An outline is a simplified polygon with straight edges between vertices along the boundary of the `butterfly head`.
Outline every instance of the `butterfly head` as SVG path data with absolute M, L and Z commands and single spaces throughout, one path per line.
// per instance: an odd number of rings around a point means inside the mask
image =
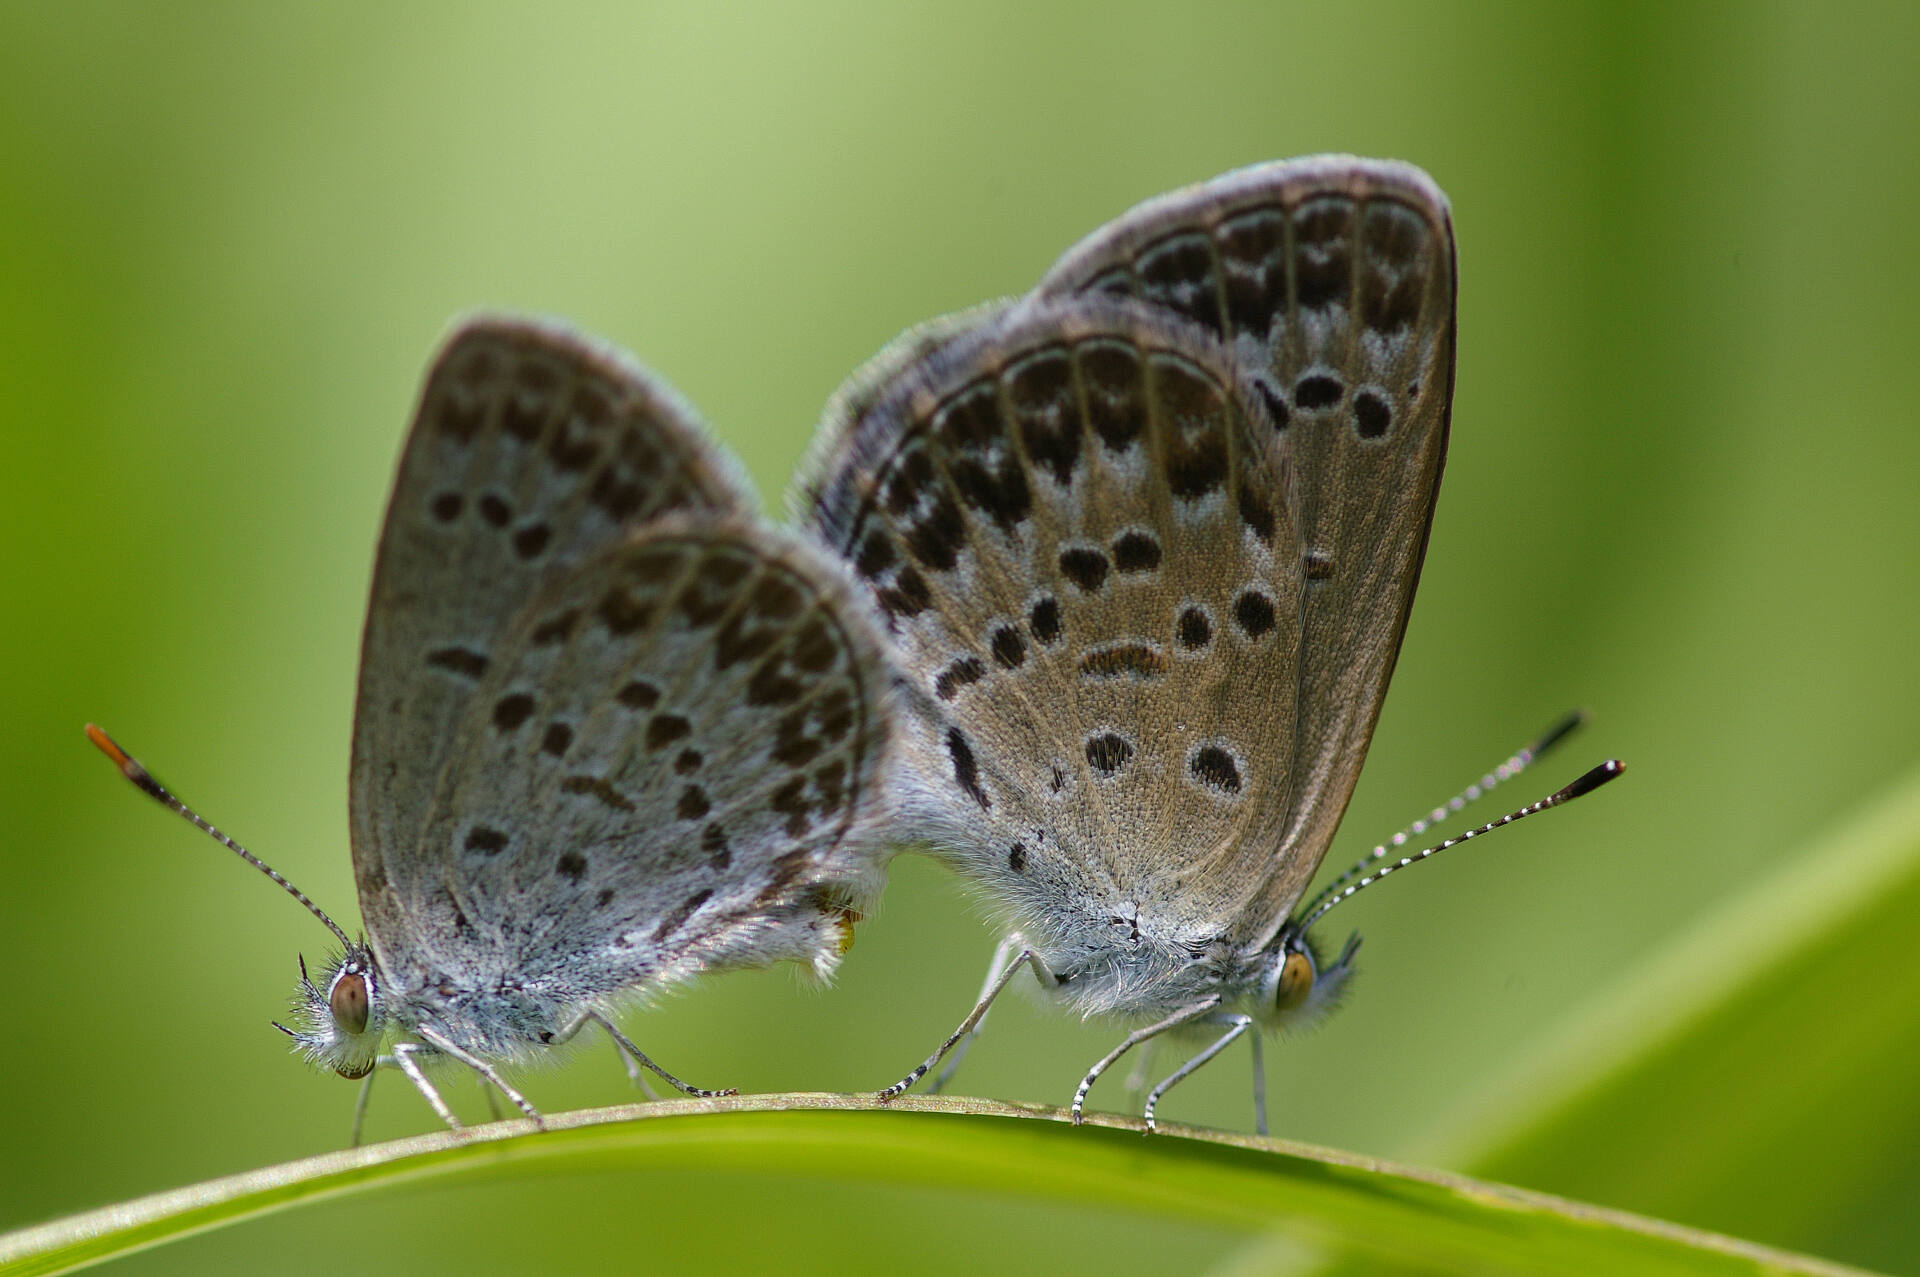
M 371 951 L 364 945 L 351 943 L 328 963 L 321 980 L 311 978 L 303 957 L 300 964 L 301 976 L 292 1000 L 293 1027 L 275 1024 L 292 1039 L 297 1050 L 315 1065 L 330 1068 L 346 1079 L 364 1078 L 376 1065 L 390 1019 L 382 1006 L 379 978 Z
M 1268 1027 L 1303 1026 L 1318 1020 L 1340 1003 L 1353 971 L 1353 958 L 1361 942 L 1357 933 L 1350 936 L 1336 958 L 1329 962 L 1306 933 L 1290 925 L 1282 930 L 1268 953 L 1253 1014 Z

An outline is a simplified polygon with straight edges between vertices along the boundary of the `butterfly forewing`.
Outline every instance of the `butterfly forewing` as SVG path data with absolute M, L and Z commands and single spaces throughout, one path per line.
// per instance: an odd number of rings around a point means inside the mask
M 1317 868 L 1356 782 L 1407 622 L 1445 455 L 1453 380 L 1455 283 L 1452 234 L 1446 200 L 1425 175 L 1408 165 L 1342 156 L 1256 166 L 1147 202 L 1067 252 L 1025 303 L 1034 308 L 1085 292 L 1125 295 L 1185 317 L 1220 339 L 1253 382 L 1273 428 L 1266 444 L 1282 468 L 1305 578 L 1292 671 L 1296 717 L 1284 745 L 1297 760 L 1284 838 L 1261 852 L 1277 859 L 1260 892 L 1268 929 L 1276 928 Z
M 1289 805 L 1301 564 L 1262 407 L 1219 343 L 1188 322 L 1127 301 L 1071 299 L 970 331 L 901 376 L 843 431 L 814 489 L 814 524 L 853 565 L 883 611 L 917 698 L 910 759 L 929 838 L 1012 904 L 1025 925 L 1069 937 L 1142 927 L 1171 942 L 1208 940 L 1244 901 L 1245 879 L 1233 866 L 1251 845 L 1272 845 Z
M 696 416 L 669 391 L 616 353 L 550 325 L 488 317 L 456 329 L 432 365 L 404 452 L 378 550 L 363 650 L 355 723 L 351 793 L 353 851 L 363 915 L 375 940 L 398 933 L 399 882 L 421 859 L 414 853 L 471 700 L 498 658 L 496 647 L 517 616 L 542 590 L 636 525 L 675 509 L 723 512 L 751 508 L 751 495 L 732 462 L 710 443 Z

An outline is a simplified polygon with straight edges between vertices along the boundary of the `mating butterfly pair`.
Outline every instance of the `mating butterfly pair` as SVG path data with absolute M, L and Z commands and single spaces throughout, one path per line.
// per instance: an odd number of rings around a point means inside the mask
M 1237 1037 L 1324 1010 L 1346 981 L 1356 940 L 1327 962 L 1308 931 L 1384 851 L 1298 909 L 1352 793 L 1406 625 L 1445 456 L 1454 367 L 1454 255 L 1447 203 L 1425 174 L 1401 163 L 1327 157 L 1252 167 L 1145 203 L 1073 248 L 1027 296 L 925 324 L 878 355 L 835 397 L 796 490 L 797 533 L 765 523 L 738 467 L 672 392 L 622 356 L 549 324 L 485 318 L 459 328 L 431 367 L 385 519 L 365 633 L 351 768 L 353 859 L 367 942 L 356 942 L 301 893 L 186 809 L 96 728 L 89 731 L 131 778 L 274 877 L 333 930 L 343 949 L 318 981 L 302 973 L 290 1035 L 304 1055 L 351 1078 L 399 1067 L 450 1125 L 459 1125 L 421 1066 L 436 1055 L 464 1062 L 532 1117 L 538 1113 L 495 1069 L 600 1025 L 628 1059 L 692 1094 L 614 1027 L 618 1004 L 703 972 L 793 959 L 829 975 L 899 845 L 923 845 L 984 888 L 1010 927 L 977 1006 L 939 1052 L 884 1094 L 898 1095 L 974 1033 L 993 998 L 1023 967 L 1069 1008 L 1123 1019 L 1134 1031 L 1085 1076 L 1072 1106 L 1122 1052 L 1162 1034 L 1199 1038 L 1200 1048 L 1150 1094 L 1146 1106 Z M 1609 763 L 1529 812 L 1617 775 Z

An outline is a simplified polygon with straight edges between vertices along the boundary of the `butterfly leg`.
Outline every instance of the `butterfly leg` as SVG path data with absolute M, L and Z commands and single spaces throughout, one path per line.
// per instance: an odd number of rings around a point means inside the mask
M 1016 933 L 1003 939 L 996 949 L 976 1003 L 987 999 L 989 993 L 1005 976 L 1010 964 L 1017 967 L 1019 960 L 1015 955 L 1024 948 L 1024 940 Z M 972 1028 L 953 1048 L 947 1062 L 924 1093 L 938 1095 L 952 1079 L 983 1026 L 984 1012 Z
M 1265 1136 L 1270 1135 L 1266 1099 L 1266 1075 L 1262 1037 L 1260 1033 L 1254 1032 L 1248 1039 L 1251 1046 L 1253 1069 L 1253 1102 L 1257 1134 Z
M 648 1080 L 645 1071 L 635 1057 L 615 1039 L 610 1034 L 609 1039 L 633 1086 L 639 1089 L 649 1102 L 658 1102 L 661 1097 Z
M 1201 1002 L 1177 1011 L 1162 1020 L 1135 1031 L 1093 1066 L 1083 1078 L 1075 1094 L 1070 1110 L 1073 1124 L 1082 1124 L 1084 1102 L 1093 1084 L 1129 1050 L 1165 1032 L 1209 1013 L 1219 1005 L 1218 997 L 1210 997 Z
M 1055 983 L 1053 975 L 1016 933 L 1003 942 L 1002 949 L 1007 951 L 1019 944 L 1019 951 L 1015 957 L 991 977 L 979 1000 L 967 1017 L 930 1057 L 900 1081 L 877 1093 L 877 1098 L 883 1102 L 896 1098 L 908 1090 L 945 1057 L 963 1039 L 974 1033 L 993 1002 L 1023 966 L 1031 966 L 1044 986 Z
M 1135 1062 L 1123 1083 L 1123 1087 L 1127 1094 L 1129 1108 L 1133 1107 L 1144 1096 L 1148 1083 L 1152 1061 L 1159 1041 L 1155 1040 L 1145 1044 L 1136 1055 Z
M 412 1057 L 423 1048 L 417 1043 L 400 1043 L 395 1045 L 392 1057 L 393 1062 L 411 1081 L 441 1119 L 454 1131 L 462 1130 L 463 1126 Z
M 1160 1098 L 1170 1089 L 1213 1058 L 1252 1027 L 1253 1021 L 1250 1016 L 1236 1015 L 1229 1020 L 1231 1028 L 1201 1052 L 1185 1062 L 1173 1073 L 1153 1088 L 1146 1100 L 1143 1114 L 1148 1133 L 1155 1129 L 1155 1109 Z M 1260 1124 L 1264 1129 L 1264 1114 L 1262 1110 Z
M 537 1125 L 543 1122 L 540 1113 L 487 1062 L 431 1029 L 422 1027 L 416 1031 L 424 1043 L 471 1068 L 509 1100 Z M 408 1075 L 415 1078 L 417 1087 L 423 1083 L 425 1074 L 418 1074 L 417 1069 Z M 442 1100 L 439 1106 L 443 1117 L 448 1115 Z
M 652 1098 L 657 1098 L 643 1080 L 639 1070 L 642 1065 L 676 1090 L 697 1098 L 716 1098 L 739 1094 L 736 1088 L 706 1089 L 691 1086 L 663 1069 L 614 1026 L 610 1020 L 595 1010 L 584 1011 L 561 1031 L 549 1039 L 550 1045 L 567 1042 L 589 1023 L 601 1025 L 627 1061 L 629 1076 Z
M 649 1081 L 644 1070 L 631 1054 L 616 1041 L 612 1043 L 632 1085 L 639 1089 L 649 1102 L 657 1102 L 661 1097 Z
M 376 1061 L 376 1067 L 368 1072 L 363 1080 L 357 1096 L 350 1139 L 350 1147 L 359 1147 L 362 1141 L 363 1124 L 368 1105 L 373 1080 L 381 1067 L 399 1067 L 393 1056 L 381 1056 Z
M 659 1097 L 646 1080 L 638 1062 L 620 1043 L 616 1037 L 611 1039 L 617 1055 L 632 1084 L 640 1089 L 649 1101 L 657 1101 Z M 580 1015 L 558 1034 L 549 1034 L 544 1041 L 545 1045 L 557 1046 L 570 1041 L 586 1023 L 592 1022 L 589 1015 Z

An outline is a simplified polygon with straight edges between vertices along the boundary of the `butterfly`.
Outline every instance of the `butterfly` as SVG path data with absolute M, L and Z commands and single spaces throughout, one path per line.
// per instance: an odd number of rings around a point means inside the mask
M 1148 1123 L 1163 1092 L 1248 1032 L 1307 1021 L 1334 1004 L 1350 976 L 1357 937 L 1329 960 L 1307 929 L 1319 914 L 1295 909 L 1326 852 L 1355 785 L 1407 623 L 1444 467 L 1455 373 L 1455 258 L 1448 201 L 1423 172 L 1402 163 L 1324 156 L 1248 168 L 1144 203 L 1073 247 L 1029 294 L 910 331 L 855 376 L 832 403 L 793 501 L 808 527 L 850 565 L 885 619 L 892 660 L 905 674 L 895 833 L 923 844 L 979 888 L 1009 929 L 975 1010 L 935 1056 L 882 1096 L 900 1094 L 974 1029 L 997 993 L 1023 968 L 1064 1008 L 1136 1026 L 1083 1080 L 1072 1104 L 1076 1121 L 1093 1081 L 1127 1050 L 1165 1034 L 1200 1039 L 1204 1046 L 1147 1098 Z
M 536 1120 L 539 1114 L 495 1066 L 544 1057 L 592 1024 L 614 1039 L 637 1082 L 643 1065 L 682 1091 L 708 1096 L 661 1069 L 613 1024 L 618 1007 L 708 971 L 791 960 L 825 978 L 851 942 L 852 926 L 883 883 L 885 858 L 872 848 L 894 720 L 876 624 L 841 566 L 759 517 L 742 472 L 674 393 L 623 356 L 554 324 L 486 316 L 457 327 L 431 366 L 402 457 L 380 540 L 364 637 L 349 779 L 353 867 L 366 935 L 354 940 L 301 891 L 192 813 L 95 727 L 88 732 L 139 786 L 210 832 L 293 894 L 332 931 L 341 949 L 315 980 L 303 967 L 287 1035 L 310 1062 L 370 1083 L 377 1064 L 399 1068 L 451 1127 L 460 1124 L 422 1068 L 435 1060 L 460 1061 Z

